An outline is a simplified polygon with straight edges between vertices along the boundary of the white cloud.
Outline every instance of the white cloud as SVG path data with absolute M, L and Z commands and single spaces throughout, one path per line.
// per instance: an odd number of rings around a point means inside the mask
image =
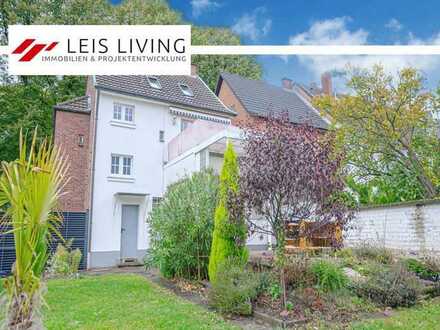
M 390 29 L 391 30 L 396 32 L 401 30 L 403 27 L 403 25 L 395 18 L 391 18 L 387 23 L 385 26 L 385 27 Z
M 376 64 L 382 64 L 387 72 L 395 74 L 402 67 L 412 66 L 424 72 L 431 72 L 435 70 L 440 70 L 440 57 L 436 56 L 411 56 L 407 55 L 395 56 L 347 56 L 343 55 L 333 56 L 298 56 L 299 62 L 307 68 L 312 73 L 316 80 L 319 80 L 320 75 L 326 71 L 343 71 L 349 66 L 363 68 L 369 68 Z M 290 37 L 289 44 L 328 45 L 359 45 L 368 44 L 368 38 L 369 32 L 363 29 L 351 30 L 347 26 L 351 19 L 346 17 L 340 17 L 316 22 L 310 26 L 309 30 Z M 428 39 L 418 39 L 411 32 L 408 36 L 408 44 L 440 44 L 440 33 L 435 35 Z M 342 88 L 344 84 L 344 80 L 340 79 L 334 82 L 337 88 Z
M 202 13 L 213 10 L 221 6 L 218 2 L 211 0 L 191 0 L 192 11 L 192 15 L 193 17 L 197 17 L 201 15 Z
M 238 19 L 232 27 L 232 31 L 244 37 L 246 37 L 253 41 L 256 41 L 265 36 L 270 32 L 272 24 L 272 20 L 266 16 L 266 11 L 265 7 L 259 7 L 250 13 L 246 13 Z
M 346 24 L 352 20 L 348 17 L 336 17 L 338 18 L 314 22 L 308 31 L 290 37 L 289 42 L 291 44 L 300 45 L 359 45 L 367 43 L 368 34 L 365 30 L 361 29 L 354 31 L 349 31 Z

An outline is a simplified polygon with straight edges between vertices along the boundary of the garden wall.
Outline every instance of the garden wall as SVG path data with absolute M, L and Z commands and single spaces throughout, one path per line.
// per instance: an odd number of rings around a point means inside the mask
M 402 250 L 406 252 L 418 252 L 426 250 L 440 252 L 440 200 L 429 200 L 383 206 L 376 206 L 363 208 L 358 212 L 349 229 L 345 232 L 345 245 L 352 246 L 362 244 L 371 244 L 383 246 L 388 248 Z

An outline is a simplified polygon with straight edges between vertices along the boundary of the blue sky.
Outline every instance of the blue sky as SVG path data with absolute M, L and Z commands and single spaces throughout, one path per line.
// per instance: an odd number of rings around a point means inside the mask
M 198 25 L 228 27 L 241 36 L 243 44 L 275 44 L 279 45 L 292 44 L 440 44 L 440 1 L 428 0 L 411 1 L 407 0 L 380 0 L 357 1 L 335 0 L 331 1 L 321 0 L 272 1 L 250 0 L 235 1 L 231 0 L 191 0 L 187 1 L 169 0 L 170 6 L 182 13 L 185 20 Z M 440 56 L 383 56 L 379 57 L 319 56 L 298 57 L 262 56 L 257 59 L 263 66 L 265 80 L 278 85 L 281 78 L 286 76 L 302 83 L 319 82 L 319 75 L 326 70 L 341 70 L 349 63 L 355 66 L 368 67 L 377 62 L 381 62 L 387 70 L 394 73 L 400 68 L 406 65 L 416 66 L 426 75 L 428 88 L 437 86 L 440 76 Z M 343 79 L 334 78 L 336 86 L 342 89 Z

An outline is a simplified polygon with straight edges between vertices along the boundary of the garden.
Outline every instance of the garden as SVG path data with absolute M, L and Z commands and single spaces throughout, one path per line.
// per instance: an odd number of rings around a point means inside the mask
M 3 280 L 1 292 L 2 324 L 5 329 L 98 329 L 170 329 L 234 329 L 308 328 L 405 329 L 415 324 L 423 324 L 422 329 L 437 329 L 440 321 L 440 257 L 427 251 L 414 255 L 399 251 L 392 251 L 379 245 L 366 244 L 344 248 L 343 233 L 353 222 L 355 210 L 364 199 L 378 201 L 395 197 L 400 187 L 389 185 L 382 191 L 384 181 L 374 178 L 367 182 L 360 180 L 365 167 L 356 172 L 352 161 L 366 162 L 368 154 L 360 158 L 354 145 L 364 143 L 373 146 L 375 161 L 367 165 L 375 166 L 382 161 L 381 169 L 387 169 L 401 177 L 410 176 L 413 180 L 407 182 L 418 195 L 437 197 L 438 154 L 419 149 L 424 137 L 415 137 L 414 147 L 398 156 L 410 158 L 403 173 L 401 159 L 390 163 L 393 155 L 377 156 L 382 145 L 372 137 L 374 129 L 368 128 L 368 141 L 361 128 L 343 121 L 346 108 L 373 101 L 375 86 L 381 86 L 392 95 L 394 90 L 387 87 L 390 82 L 379 67 L 373 72 L 353 78 L 352 84 L 358 88 L 359 98 L 345 98 L 340 101 L 320 99 L 322 109 L 332 108 L 338 124 L 335 130 L 321 131 L 306 125 L 292 125 L 287 115 L 282 113 L 243 124 L 242 154 L 237 155 L 231 142 L 227 143 L 220 175 L 208 169 L 188 176 L 168 187 L 162 201 L 154 207 L 147 220 L 150 231 L 150 248 L 145 259 L 145 268 L 135 274 L 78 274 L 81 253 L 71 248 L 70 242 L 60 245 L 52 256 L 49 252 L 50 238 L 56 234 L 61 219 L 57 212 L 57 201 L 67 181 L 68 162 L 50 140 L 38 138 L 37 130 L 29 141 L 21 133 L 19 158 L 15 161 L 2 163 L 0 182 L 0 207 L 10 221 L 17 255 L 11 276 Z M 418 75 L 410 70 L 402 73 L 398 96 L 410 94 L 418 99 Z M 413 134 L 432 129 L 427 123 L 431 117 L 422 115 L 419 106 L 405 108 L 414 123 L 421 122 Z M 246 243 L 251 235 L 270 235 L 272 244 L 263 251 L 251 250 Z M 395 127 L 406 130 L 406 121 L 394 118 Z M 423 162 L 414 161 L 410 154 L 423 158 Z M 381 139 L 396 138 L 397 132 Z M 364 106 L 364 113 L 375 107 Z M 438 139 L 429 142 L 438 145 Z

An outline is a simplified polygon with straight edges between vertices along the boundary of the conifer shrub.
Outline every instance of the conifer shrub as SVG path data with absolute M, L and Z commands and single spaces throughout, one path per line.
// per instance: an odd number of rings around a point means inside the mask
M 239 172 L 236 154 L 231 143 L 228 142 L 224 157 L 224 161 L 220 176 L 219 191 L 219 198 L 215 212 L 214 229 L 209 264 L 209 278 L 211 282 L 215 282 L 217 278 L 217 271 L 220 264 L 233 262 L 240 266 L 244 266 L 248 258 L 248 251 L 246 247 L 247 229 L 244 216 L 243 208 L 239 196 Z
M 148 219 L 150 230 L 150 248 L 145 261 L 147 267 L 157 267 L 163 276 L 170 278 L 178 277 L 190 280 L 200 280 L 208 278 L 208 261 L 212 240 L 212 234 L 214 226 L 214 215 L 218 192 L 218 178 L 211 170 L 207 170 L 193 174 L 179 181 L 168 188 L 161 203 L 152 210 Z

